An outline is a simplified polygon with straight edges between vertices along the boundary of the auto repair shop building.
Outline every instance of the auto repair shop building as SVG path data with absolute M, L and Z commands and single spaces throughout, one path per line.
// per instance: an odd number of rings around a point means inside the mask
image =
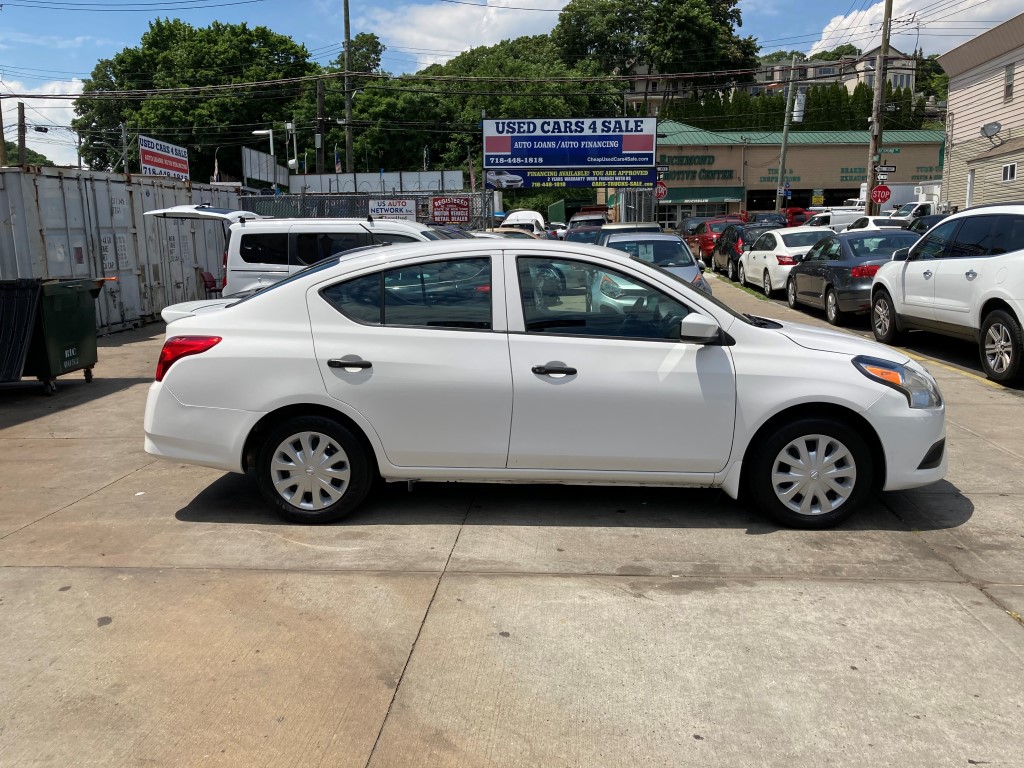
M 658 122 L 657 165 L 669 168 L 661 176 L 669 192 L 658 204 L 658 222 L 669 228 L 685 217 L 774 209 L 779 180 L 781 132 L 711 132 L 673 121 Z M 869 131 L 789 131 L 786 179 L 790 185 L 792 206 L 835 205 L 858 196 L 861 184 L 869 181 L 868 161 Z M 883 133 L 883 147 L 892 151 L 881 155 L 885 165 L 897 166 L 887 179 L 892 182 L 924 182 L 942 178 L 944 135 L 942 130 L 890 130 Z

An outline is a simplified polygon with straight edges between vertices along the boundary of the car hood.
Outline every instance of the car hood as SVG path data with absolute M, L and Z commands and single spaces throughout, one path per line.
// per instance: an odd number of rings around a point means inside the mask
M 221 298 L 184 302 L 168 306 L 161 310 L 161 316 L 165 323 L 170 323 L 178 319 L 221 309 L 238 301 L 242 297 L 236 296 Z
M 887 346 L 842 332 L 818 328 L 797 323 L 781 322 L 782 327 L 778 332 L 785 336 L 798 345 L 808 349 L 852 356 L 863 355 L 876 357 L 905 365 L 911 359 L 903 353 Z

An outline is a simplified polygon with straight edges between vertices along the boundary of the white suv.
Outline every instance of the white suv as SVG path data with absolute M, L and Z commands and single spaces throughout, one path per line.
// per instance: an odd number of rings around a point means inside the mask
M 1021 321 L 1024 316 L 1024 204 L 999 204 L 973 208 L 948 217 L 930 230 L 908 251 L 897 251 L 893 261 L 883 265 L 875 275 L 872 286 L 872 327 L 876 339 L 885 343 L 897 343 L 904 329 L 921 329 L 978 343 L 982 365 L 989 378 L 1001 382 L 1013 381 L 1020 371 L 1023 353 Z

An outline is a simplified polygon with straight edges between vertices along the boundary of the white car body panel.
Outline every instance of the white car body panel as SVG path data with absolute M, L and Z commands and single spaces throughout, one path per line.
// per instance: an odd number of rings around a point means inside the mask
M 922 457 L 944 434 L 944 408 L 910 410 L 903 395 L 856 372 L 851 355 L 872 355 L 899 362 L 906 356 L 848 335 L 787 324 L 777 329 L 751 326 L 706 296 L 654 268 L 609 249 L 568 243 L 464 240 L 396 246 L 359 253 L 226 308 L 177 319 L 167 335 L 217 335 L 224 340 L 203 353 L 179 359 L 150 389 L 145 415 L 146 451 L 164 458 L 237 472 L 245 469 L 245 441 L 262 418 L 284 407 L 304 404 L 333 410 L 351 419 L 371 443 L 381 475 L 390 480 L 423 479 L 479 481 L 721 486 L 729 495 L 737 495 L 743 458 L 753 437 L 767 421 L 794 406 L 824 403 L 859 415 L 880 437 L 886 461 L 886 488 L 914 487 L 940 478 L 945 469 L 917 470 Z M 581 260 L 624 272 L 667 293 L 721 325 L 727 345 L 525 334 L 515 261 L 519 255 Z M 493 331 L 360 326 L 330 306 L 317 292 L 326 285 L 380 269 L 455 256 L 468 258 L 485 254 L 492 257 Z M 328 359 L 352 354 L 373 362 L 373 373 L 350 376 L 326 365 Z M 580 371 L 577 377 L 541 380 L 529 368 L 558 359 Z
M 782 239 L 780 233 L 798 233 L 807 232 L 825 237 L 829 236 L 830 231 L 828 227 L 814 227 L 802 226 L 800 227 L 782 228 L 770 231 L 776 238 L 776 247 L 771 250 L 751 250 L 743 253 L 739 260 L 743 264 L 745 282 L 757 286 L 763 286 L 763 276 L 766 269 L 769 274 L 773 290 L 783 290 L 788 276 L 794 265 L 780 265 L 777 256 L 793 256 L 797 254 L 805 254 L 813 245 L 794 247 L 787 246 Z M 754 243 L 755 247 L 763 236 L 764 232 Z

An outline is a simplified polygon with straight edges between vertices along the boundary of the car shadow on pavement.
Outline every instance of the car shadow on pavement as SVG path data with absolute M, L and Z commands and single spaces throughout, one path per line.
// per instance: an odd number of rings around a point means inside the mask
M 751 506 L 731 499 L 719 489 L 651 488 L 516 484 L 430 483 L 416 483 L 410 492 L 407 483 L 390 483 L 376 487 L 358 509 L 336 525 L 460 525 L 724 529 L 744 529 L 748 535 L 771 534 L 783 529 Z M 901 531 L 955 528 L 969 521 L 974 511 L 973 503 L 945 480 L 921 490 L 943 497 L 942 517 L 912 512 L 922 503 L 920 491 L 911 504 L 889 503 L 900 491 L 877 497 L 835 530 L 858 531 L 876 530 Z M 243 525 L 289 525 L 264 502 L 251 478 L 230 473 L 210 484 L 175 515 L 178 521 Z

